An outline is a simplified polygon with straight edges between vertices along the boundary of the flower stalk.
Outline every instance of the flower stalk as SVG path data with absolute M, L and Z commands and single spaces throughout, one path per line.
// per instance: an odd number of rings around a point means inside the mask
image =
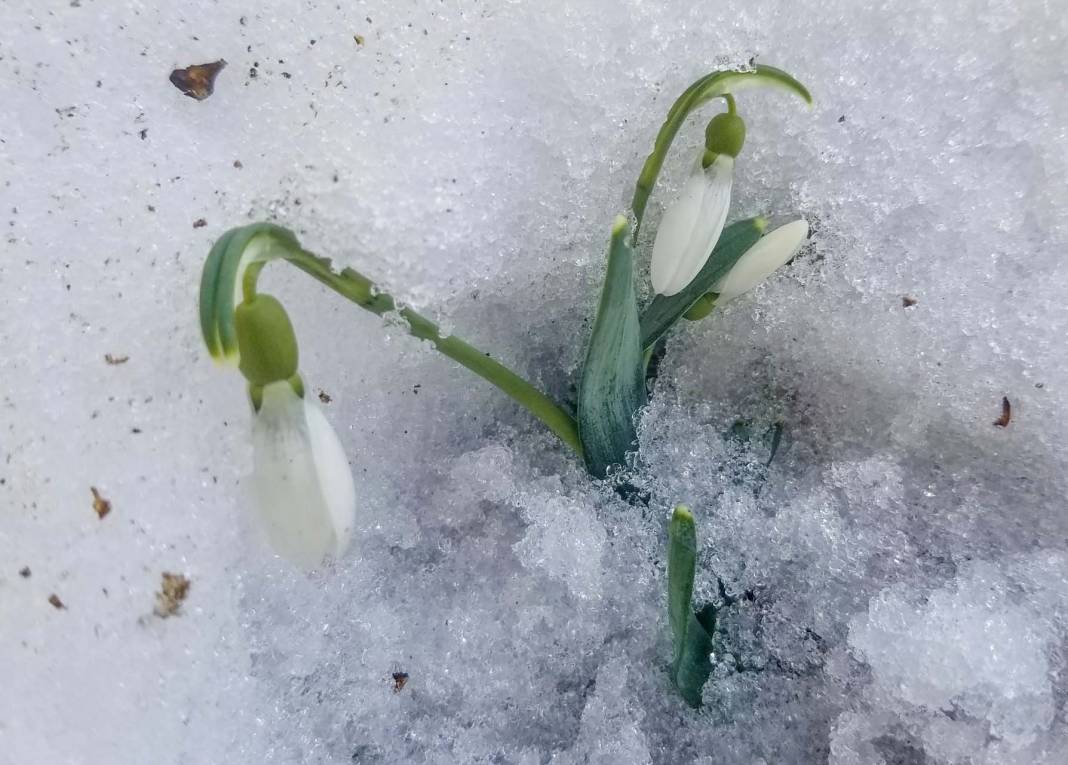
M 379 290 L 371 280 L 352 268 L 335 271 L 329 261 L 303 249 L 290 231 L 272 224 L 254 224 L 230 231 L 220 240 L 215 249 L 223 248 L 217 259 L 216 274 L 229 277 L 230 285 L 238 283 L 246 300 L 255 295 L 257 280 L 267 262 L 276 259 L 285 260 L 361 308 L 379 316 L 395 312 L 403 321 L 411 335 L 432 344 L 434 348 L 497 387 L 535 416 L 581 458 L 582 450 L 575 419 L 547 395 L 503 364 L 455 335 L 443 335 L 437 324 L 409 307 L 399 307 L 393 297 Z M 204 294 L 208 288 L 202 285 L 202 326 L 209 349 L 218 359 L 233 356 L 222 346 L 212 347 L 212 337 L 229 337 L 232 311 L 225 297 L 232 288 L 225 280 L 208 272 L 213 259 L 210 255 L 204 276 L 204 283 L 219 281 L 214 287 L 217 300 L 208 303 L 206 320 Z

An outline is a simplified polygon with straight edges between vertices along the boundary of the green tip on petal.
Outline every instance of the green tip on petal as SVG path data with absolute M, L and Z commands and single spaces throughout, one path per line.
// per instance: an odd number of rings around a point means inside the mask
M 753 219 L 753 224 L 758 230 L 762 234 L 765 232 L 769 224 L 768 218 L 763 216 L 759 216 Z

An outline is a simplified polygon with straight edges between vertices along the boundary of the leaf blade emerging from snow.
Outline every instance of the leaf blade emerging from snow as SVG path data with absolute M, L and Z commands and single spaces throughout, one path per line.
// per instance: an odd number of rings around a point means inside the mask
M 610 467 L 624 462 L 626 453 L 634 447 L 637 438 L 635 416 L 645 401 L 644 365 L 640 339 L 640 325 L 634 288 L 633 265 L 629 221 L 622 215 L 614 222 L 604 284 L 583 370 L 579 394 L 578 423 L 587 468 L 596 477 L 605 477 Z

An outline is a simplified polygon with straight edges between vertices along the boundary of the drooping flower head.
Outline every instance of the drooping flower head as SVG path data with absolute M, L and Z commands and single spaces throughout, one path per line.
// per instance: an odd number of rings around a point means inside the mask
M 243 301 L 234 312 L 240 370 L 249 382 L 249 392 L 254 411 L 252 434 L 254 457 L 252 484 L 256 514 L 274 550 L 301 567 L 314 567 L 327 558 L 339 556 L 348 544 L 355 521 L 356 490 L 341 442 L 318 406 L 305 399 L 303 383 L 298 373 L 298 348 L 291 323 L 282 305 L 270 295 L 256 294 Z
M 697 161 L 679 197 L 665 212 L 659 226 L 654 244 L 651 265 L 651 279 L 654 292 L 669 297 L 684 289 L 703 268 L 722 232 L 730 206 L 735 159 L 742 149 L 745 139 L 745 123 L 737 114 L 729 112 L 715 116 L 706 127 L 704 149 Z

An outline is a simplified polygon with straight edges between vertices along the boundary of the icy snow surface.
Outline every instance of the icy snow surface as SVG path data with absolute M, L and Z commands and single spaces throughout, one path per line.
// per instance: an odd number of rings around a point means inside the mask
M 0 291 L 0 764 L 195 763 L 1063 763 L 1068 761 L 1068 511 L 1066 507 L 1068 151 L 1068 28 L 1062 2 L 662 2 L 135 2 L 6 0 L 0 7 Z M 249 419 L 241 378 L 208 362 L 195 325 L 196 284 L 207 248 L 228 227 L 266 217 L 295 229 L 309 248 L 353 264 L 563 398 L 569 397 L 601 276 L 607 236 L 671 100 L 699 74 L 753 58 L 791 70 L 814 91 L 814 110 L 778 92 L 747 92 L 738 98 L 750 138 L 737 166 L 735 216 L 801 211 L 815 233 L 793 266 L 756 292 L 673 336 L 643 425 L 635 483 L 651 494 L 646 508 L 590 481 L 557 442 L 498 391 L 282 265 L 268 271 L 263 286 L 285 297 L 301 338 L 304 376 L 346 444 L 361 496 L 356 542 L 336 567 L 306 576 L 270 555 L 248 519 Z M 694 506 L 703 546 L 697 594 L 722 606 L 722 653 L 696 713 L 669 687 L 663 521 L 676 501 Z M 639 259 L 643 269 L 663 203 L 685 177 L 704 124 L 694 119 L 681 136 L 652 204 Z M 186 99 L 166 79 L 172 67 L 227 59 L 209 100 Z M 192 586 L 177 615 L 152 615 L 163 571 L 188 575 Z M 786 434 L 770 468 L 763 445 L 724 436 L 741 419 L 757 434 L 781 416 Z M 92 509 L 91 485 L 112 503 L 103 520 Z M 1013 406 L 1009 427 L 994 427 L 1005 395 Z

